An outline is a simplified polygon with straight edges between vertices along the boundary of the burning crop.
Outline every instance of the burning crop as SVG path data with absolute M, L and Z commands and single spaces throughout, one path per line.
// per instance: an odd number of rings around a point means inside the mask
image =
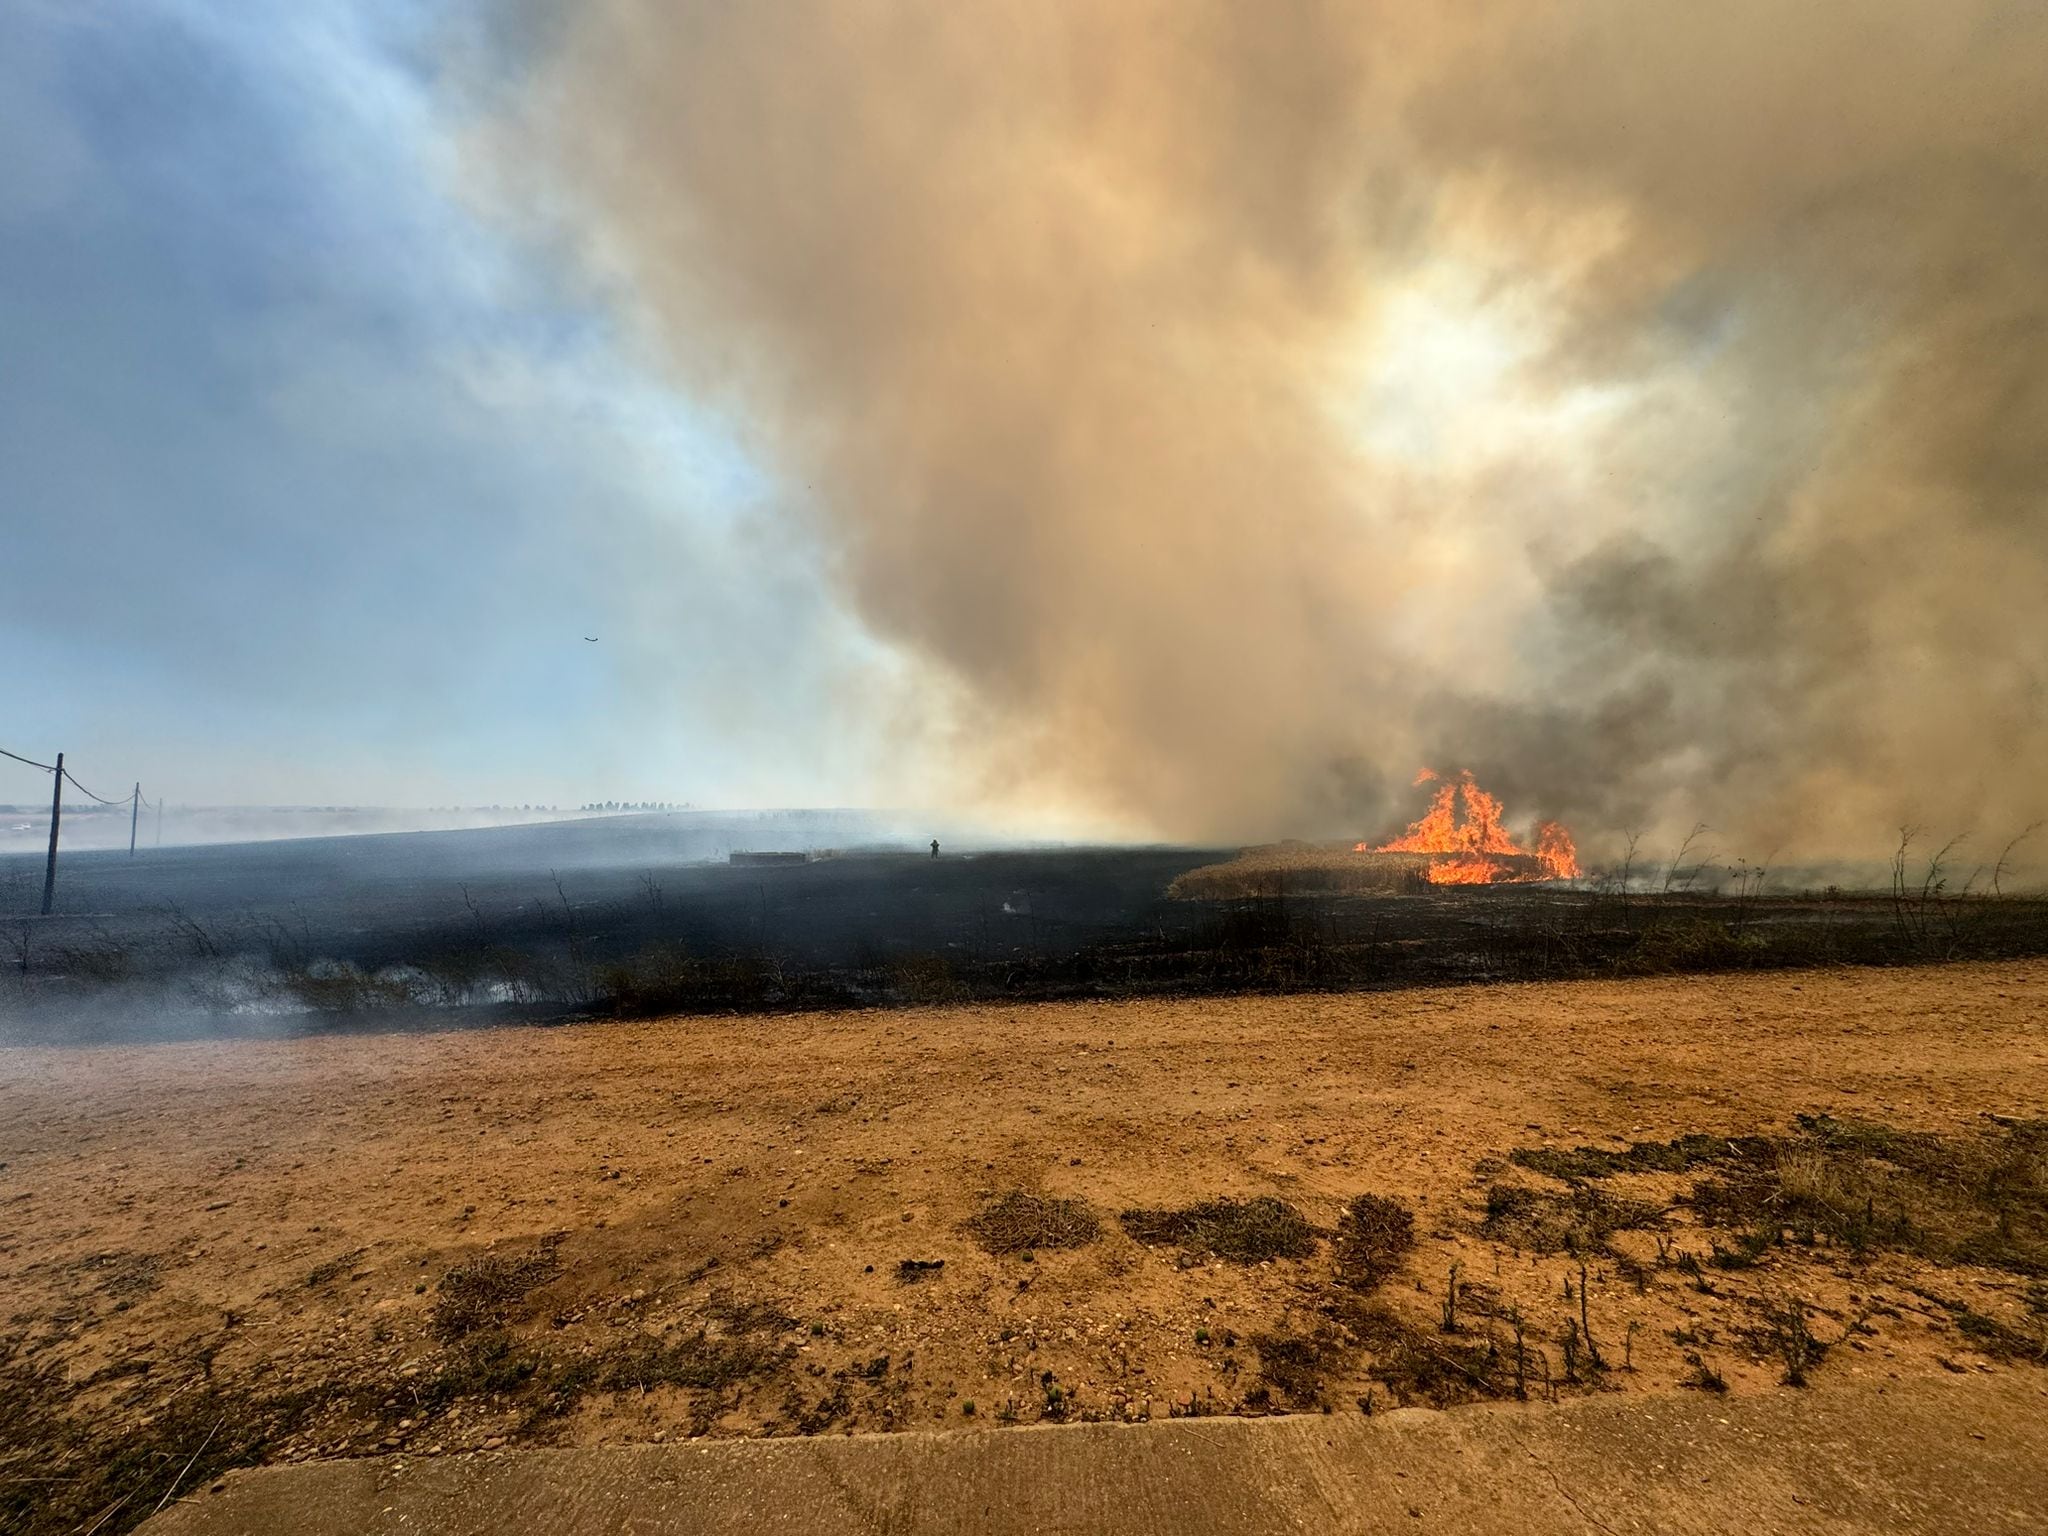
M 1580 873 L 1574 841 L 1566 828 L 1554 821 L 1541 821 L 1534 830 L 1533 847 L 1519 844 L 1503 826 L 1502 801 L 1478 786 L 1469 770 L 1451 782 L 1424 768 L 1415 784 L 1437 783 L 1429 810 L 1401 836 L 1376 848 L 1365 842 L 1356 844 L 1356 852 L 1403 853 L 1431 855 L 1424 874 L 1431 884 L 1491 884 L 1574 878 Z

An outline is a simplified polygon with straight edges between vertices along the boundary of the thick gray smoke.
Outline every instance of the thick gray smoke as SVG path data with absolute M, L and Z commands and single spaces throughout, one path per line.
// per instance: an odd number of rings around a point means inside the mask
M 1087 806 L 1179 837 L 1380 831 L 1404 817 L 1416 766 L 1472 767 L 1522 815 L 1562 816 L 1583 832 L 1711 822 L 1727 842 L 1815 855 L 1874 851 L 1902 820 L 1999 831 L 2048 812 L 2048 8 L 1970 1 L 1460 7 L 1383 4 L 662 4 L 591 0 L 572 9 L 499 151 L 500 177 L 543 166 L 596 265 L 621 279 L 686 387 L 725 404 L 794 485 L 862 620 L 921 669 L 938 723 L 924 742 L 969 763 L 986 800 Z

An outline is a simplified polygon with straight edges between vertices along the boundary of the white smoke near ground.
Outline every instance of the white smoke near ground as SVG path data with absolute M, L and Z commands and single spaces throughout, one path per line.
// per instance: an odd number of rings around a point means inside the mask
M 1578 821 L 1585 836 L 1711 823 L 1726 844 L 1813 857 L 1874 851 L 1900 823 L 2015 830 L 2042 813 L 2048 615 L 2048 11 L 2014 2 L 1491 6 L 1218 3 L 677 5 L 596 0 L 559 13 L 534 70 L 481 136 L 495 195 L 548 207 L 641 324 L 684 389 L 741 424 L 854 613 L 903 670 L 887 706 L 907 782 L 1027 815 L 1050 807 L 1187 839 L 1369 830 L 1405 821 L 1416 766 L 1471 767 L 1519 813 Z

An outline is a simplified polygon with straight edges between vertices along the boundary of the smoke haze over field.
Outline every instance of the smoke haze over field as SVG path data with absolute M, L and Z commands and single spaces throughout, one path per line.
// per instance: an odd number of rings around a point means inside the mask
M 1596 867 L 1632 828 L 1663 849 L 1704 820 L 1722 857 L 1880 858 L 1902 823 L 1973 834 L 1972 863 L 2048 811 L 2048 8 L 2009 0 L 1492 4 L 782 0 L 299 0 L 291 6 L 20 0 L 0 8 L 0 358 L 0 649 L 8 656 L 0 803 L 45 804 L 56 751 L 86 785 L 190 805 L 584 804 L 632 783 L 699 806 L 892 805 L 1040 836 L 1385 841 L 1424 809 L 1416 769 L 1473 770 L 1522 837 L 1538 817 L 1564 820 Z
M 1417 7 L 1413 5 L 1021 4 L 667 5 L 598 0 L 562 9 L 525 76 L 489 100 L 489 194 L 511 206 L 542 194 L 652 336 L 680 387 L 731 415 L 867 630 L 901 654 L 919 714 L 891 727 L 910 761 L 968 763 L 965 793 L 1027 812 L 1049 801 L 1189 838 L 1368 828 L 1406 820 L 1414 768 L 1470 766 L 1519 813 L 1607 828 L 1705 821 L 1753 850 L 1866 851 L 1901 821 L 2012 830 L 2042 814 L 2048 696 L 2048 10 L 2022 2 Z

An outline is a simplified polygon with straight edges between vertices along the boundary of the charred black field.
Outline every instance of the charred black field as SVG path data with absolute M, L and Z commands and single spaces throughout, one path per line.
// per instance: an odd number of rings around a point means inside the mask
M 1903 878 L 1891 890 L 1761 889 L 1753 878 L 1717 889 L 1696 874 L 1649 890 L 1613 879 L 1534 885 L 1347 890 L 1283 869 L 1231 895 L 1184 898 L 1168 893 L 1179 877 L 1229 858 L 1233 850 L 1174 848 L 844 849 L 779 862 L 735 863 L 717 849 L 746 843 L 749 824 L 660 814 L 520 827 L 65 856 L 57 911 L 36 917 L 40 860 L 0 863 L 0 1027 L 10 1039 L 114 1039 L 468 1025 L 555 1018 L 1407 986 L 2014 957 L 2048 953 L 2048 899 L 1951 894 L 1937 879 Z

